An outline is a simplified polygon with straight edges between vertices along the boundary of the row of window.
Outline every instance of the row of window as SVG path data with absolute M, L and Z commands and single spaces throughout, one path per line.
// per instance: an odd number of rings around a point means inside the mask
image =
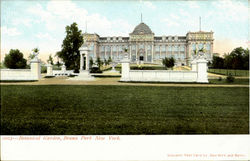
M 155 59 L 159 59 L 167 57 L 168 58 L 172 57 L 176 59 L 185 59 L 185 54 L 183 53 L 179 54 L 155 54 L 154 57 Z M 107 55 L 101 54 L 100 57 L 102 59 L 108 59 L 110 57 L 114 60 L 119 59 L 123 59 L 124 57 L 124 55 L 122 54 L 117 55 L 115 54 L 116 55 L 106 54 Z M 131 59 L 136 58 L 136 56 L 137 55 L 133 54 L 131 55 Z M 146 55 L 144 55 L 151 59 L 152 55 L 150 54 Z M 89 56 L 93 58 L 94 56 L 95 55 L 91 55 Z M 148 60 L 149 62 L 149 59 Z
M 197 44 L 192 44 L 192 50 L 198 50 L 203 48 L 207 50 L 210 50 L 211 49 L 211 45 L 210 44 L 206 44 L 200 43 L 199 44 L 195 45 Z
M 185 46 L 181 45 L 183 46 L 160 46 L 162 47 L 158 46 L 155 46 L 155 50 L 156 52 L 163 51 L 161 52 L 170 51 L 185 51 Z M 123 46 L 115 47 L 116 46 L 112 47 L 112 52 L 123 52 L 123 49 L 127 47 L 121 47 Z M 101 52 L 109 52 L 111 51 L 111 47 L 109 46 L 101 46 L 100 51 Z M 151 50 L 151 46 L 147 46 L 149 47 L 147 48 L 148 52 L 151 52 L 152 48 Z M 135 51 L 136 50 L 135 46 L 132 46 L 132 51 Z M 138 50 L 143 49 L 145 48 L 142 47 L 140 45 Z M 91 49 L 90 50 L 91 52 Z
M 155 47 L 155 51 L 157 52 L 161 50 L 162 51 L 185 51 L 185 47 L 184 45 L 176 46 L 178 45 L 172 46 L 167 46 L 163 45 L 163 46 L 156 45 Z M 192 50 L 197 50 L 204 48 L 207 50 L 210 50 L 212 45 L 208 44 L 199 43 L 198 45 L 194 44 L 192 44 Z M 128 46 L 113 46 L 112 49 L 113 52 L 123 52 L 123 51 L 126 47 L 128 50 Z M 110 52 L 111 50 L 111 46 L 101 46 L 100 49 L 101 52 L 105 52 L 103 51 Z M 89 47 L 90 52 L 93 51 L 94 51 L 94 44 L 90 44 Z M 147 50 L 150 51 L 152 50 L 152 46 L 151 45 L 147 45 Z M 144 44 L 140 44 L 138 49 L 144 49 Z M 136 50 L 136 45 L 132 45 L 131 49 L 134 50 Z

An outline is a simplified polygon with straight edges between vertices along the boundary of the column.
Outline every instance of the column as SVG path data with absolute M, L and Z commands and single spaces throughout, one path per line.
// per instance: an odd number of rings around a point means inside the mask
M 170 57 L 173 57 L 173 45 L 171 43 L 171 49 L 170 54 L 171 52 L 170 56 L 171 55 Z
M 213 42 L 211 42 L 210 45 L 210 47 L 211 59 L 213 58 Z
M 160 57 L 161 60 L 161 45 L 159 45 Z
M 119 46 L 117 44 L 116 47 L 117 60 L 119 60 Z
M 111 58 L 113 61 L 113 46 L 112 44 L 110 48 L 111 52 Z
M 180 47 L 180 43 L 178 46 L 178 54 L 179 62 L 181 62 Z
M 188 49 L 187 50 L 186 57 L 187 59 L 186 60 L 188 61 L 186 62 L 189 67 L 190 65 L 191 55 L 192 43 L 188 43 L 187 45 Z
M 146 59 L 146 63 L 148 60 L 148 56 L 147 52 L 148 48 L 148 44 L 145 44 L 146 56 L 145 61 Z
M 86 65 L 86 69 L 88 72 L 89 68 L 89 58 L 88 53 L 85 54 L 86 58 L 86 63 L 85 61 Z
M 132 60 L 132 48 L 130 43 L 129 48 L 130 46 L 129 51 L 130 56 L 129 59 Z
M 152 50 L 151 48 L 152 52 L 151 57 L 151 61 L 153 64 L 154 54 L 154 44 L 152 42 Z
M 137 42 L 136 45 L 136 62 L 138 58 L 137 57 Z
M 105 44 L 104 49 L 105 52 L 104 59 L 106 59 L 106 46 Z
M 93 61 L 95 61 L 97 57 L 97 44 L 98 43 L 94 42 L 94 56 Z
M 79 71 L 83 70 L 83 54 L 84 53 L 80 52 L 80 70 Z

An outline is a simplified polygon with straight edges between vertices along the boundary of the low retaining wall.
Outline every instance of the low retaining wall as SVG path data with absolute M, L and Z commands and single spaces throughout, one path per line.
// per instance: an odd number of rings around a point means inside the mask
M 130 70 L 129 73 L 129 78 L 125 81 L 131 81 L 150 82 L 196 82 L 197 78 L 197 72 L 191 71 L 176 71 L 158 70 Z
M 130 70 L 130 60 L 127 58 L 124 59 L 122 63 L 122 76 L 120 80 L 121 81 L 130 82 L 128 81 L 139 82 L 193 82 L 204 83 L 208 83 L 207 70 L 207 61 L 202 57 L 197 57 L 199 58 L 194 61 L 193 62 L 192 67 L 192 71 L 183 71 L 163 70 Z
M 1 69 L 0 72 L 1 70 L 0 80 L 3 81 L 32 81 L 39 80 L 41 77 L 41 73 L 40 62 L 37 58 L 31 61 L 31 69 Z
M 31 69 L 1 69 L 1 80 L 36 80 L 36 77 L 31 73 Z

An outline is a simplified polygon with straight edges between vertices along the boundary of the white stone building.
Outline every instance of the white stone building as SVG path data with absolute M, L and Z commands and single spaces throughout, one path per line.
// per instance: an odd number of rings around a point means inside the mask
M 94 61 L 98 56 L 103 60 L 111 57 L 114 62 L 119 62 L 123 59 L 124 55 L 124 49 L 128 48 L 129 58 L 133 64 L 139 61 L 143 61 L 143 63 L 150 63 L 161 64 L 163 58 L 167 57 L 171 57 L 175 58 L 177 65 L 191 65 L 192 58 L 196 50 L 205 49 L 206 57 L 208 61 L 212 59 L 213 47 L 213 32 L 206 32 L 202 31 L 194 32 L 189 32 L 184 36 L 156 36 L 151 30 L 145 23 L 141 22 L 140 24 L 135 27 L 132 33 L 130 33 L 128 37 L 117 36 L 109 37 L 101 37 L 97 34 L 83 33 L 84 41 L 88 46 L 90 50 L 89 55 Z

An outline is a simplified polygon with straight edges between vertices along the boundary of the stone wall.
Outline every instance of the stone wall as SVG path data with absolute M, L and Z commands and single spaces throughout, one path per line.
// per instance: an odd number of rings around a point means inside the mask
M 31 69 L 1 69 L 1 80 L 36 80 L 35 76 L 31 73 Z
M 204 58 L 200 57 L 193 61 L 192 64 L 192 71 L 183 71 L 163 70 L 130 70 L 129 63 L 130 61 L 127 56 L 123 61 L 122 64 L 122 76 L 120 80 L 120 81 L 124 81 L 129 82 L 129 81 L 136 82 L 193 82 L 204 83 L 208 83 L 207 70 L 207 62 Z
M 129 81 L 149 82 L 196 82 L 197 76 L 197 72 L 193 71 L 177 71 L 159 70 L 130 70 L 129 75 Z
M 33 81 L 41 79 L 41 74 L 40 59 L 39 61 L 36 57 L 35 59 L 31 60 L 31 69 L 1 69 L 1 73 L 0 78 L 1 81 Z

